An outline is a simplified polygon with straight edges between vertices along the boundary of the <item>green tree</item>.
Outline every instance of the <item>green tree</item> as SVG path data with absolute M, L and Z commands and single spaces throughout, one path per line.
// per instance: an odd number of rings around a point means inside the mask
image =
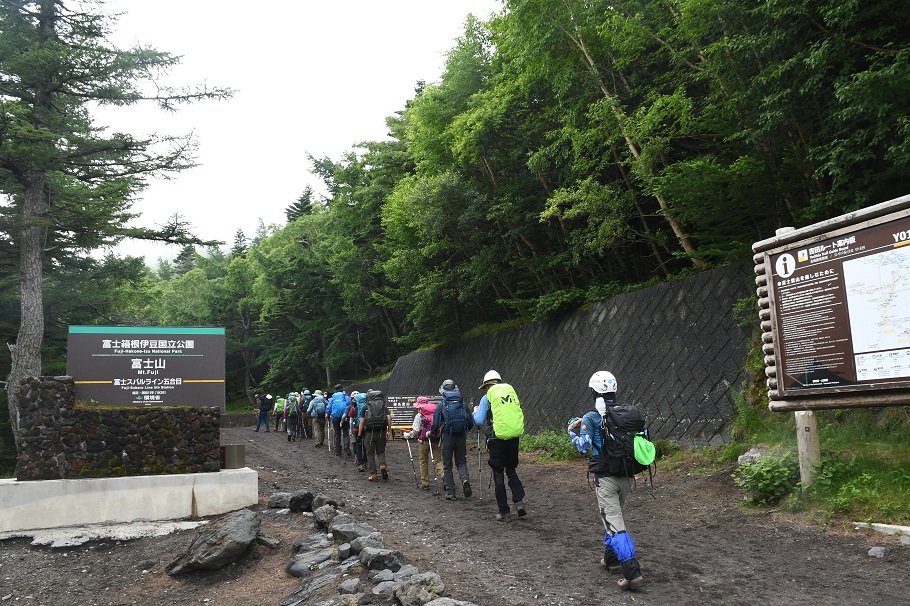
M 147 175 L 185 169 L 192 165 L 193 140 L 189 137 L 167 138 L 139 138 L 123 133 L 108 134 L 93 125 L 89 112 L 92 103 L 126 105 L 149 99 L 167 109 L 199 99 L 229 96 L 229 90 L 198 88 L 176 90 L 155 85 L 159 76 L 179 61 L 177 57 L 146 47 L 120 51 L 105 40 L 111 18 L 59 0 L 35 2 L 11 0 L 0 3 L 0 80 L 3 94 L 0 98 L 0 190 L 12 199 L 3 209 L 1 227 L 18 246 L 20 309 L 19 331 L 12 352 L 10 384 L 17 385 L 22 377 L 42 374 L 41 349 L 45 331 L 43 285 L 47 249 L 58 258 L 131 236 L 170 241 L 192 241 L 192 237 L 179 217 L 159 230 L 128 228 L 131 199 Z M 13 427 L 16 406 L 9 406 Z
M 290 222 L 303 215 L 313 214 L 314 192 L 310 186 L 306 186 L 303 192 L 296 202 L 289 206 L 286 210 L 286 215 L 288 222 Z

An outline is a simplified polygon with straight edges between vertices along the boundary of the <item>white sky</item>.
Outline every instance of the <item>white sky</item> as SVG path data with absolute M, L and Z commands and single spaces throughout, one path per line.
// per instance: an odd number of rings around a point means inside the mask
M 207 0 L 110 0 L 105 4 L 107 12 L 122 12 L 114 39 L 122 48 L 139 43 L 183 57 L 182 65 L 173 71 L 167 85 L 206 83 L 236 89 L 231 101 L 201 101 L 170 114 L 149 106 L 105 110 L 96 114 L 97 124 L 136 134 L 160 133 L 178 135 L 194 130 L 199 140 L 198 167 L 177 174 L 169 181 L 153 179 L 132 209 L 142 215 L 138 225 L 160 225 L 176 212 L 190 221 L 199 237 L 224 241 L 229 249 L 238 228 L 251 238 L 261 218 L 266 225 L 286 223 L 285 210 L 310 185 L 317 193 L 325 191 L 321 181 L 309 173 L 306 153 L 338 160 L 358 142 L 386 139 L 385 117 L 401 109 L 413 97 L 416 81 L 437 82 L 443 73 L 445 53 L 453 47 L 469 11 L 483 20 L 502 7 L 499 0 L 278 0 L 266 3 Z M 150 266 L 160 257 L 173 258 L 179 251 L 177 246 L 131 242 L 117 246 L 117 254 L 143 255 Z

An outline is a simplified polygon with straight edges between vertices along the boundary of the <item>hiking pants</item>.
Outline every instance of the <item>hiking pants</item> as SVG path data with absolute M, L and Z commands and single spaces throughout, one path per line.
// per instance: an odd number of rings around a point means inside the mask
M 312 423 L 314 431 L 314 437 L 316 441 L 316 446 L 322 446 L 325 441 L 325 423 L 324 419 L 312 418 Z
M 429 484 L 430 444 L 426 442 L 419 442 L 420 485 L 426 488 Z M 433 458 L 435 461 L 436 477 L 444 477 L 444 472 L 441 457 L 440 445 L 439 441 L 434 441 L 432 445 L 433 453 Z
M 352 438 L 352 443 L 354 456 L 357 464 L 365 466 L 366 462 L 366 458 L 364 448 L 364 441 L 362 436 L 355 434 Z
M 499 513 L 505 514 L 510 512 L 505 484 L 506 479 L 504 475 L 508 478 L 508 485 L 512 495 L 512 501 L 516 503 L 523 502 L 525 495 L 523 485 L 517 474 L 519 438 L 507 440 L 493 439 L 488 440 L 489 459 L 488 463 L 491 468 L 497 504 Z
M 367 468 L 371 475 L 375 475 L 378 469 L 386 466 L 386 459 L 385 455 L 386 443 L 386 433 L 385 429 L 372 431 L 368 429 L 364 431 L 364 446 L 367 458 Z
M 298 432 L 298 426 L 299 416 L 296 415 L 287 417 L 286 422 L 287 433 L 295 440 Z
M 309 416 L 305 416 L 302 418 L 301 431 L 302 434 L 305 439 L 312 439 L 313 435 L 312 424 L 312 420 Z
M 594 482 L 598 504 L 599 514 L 605 529 L 610 536 L 626 530 L 622 508 L 633 484 L 633 478 L 603 475 L 595 475 Z
M 442 454 L 444 473 L 444 482 L 446 494 L 454 494 L 455 487 L 454 474 L 452 469 L 453 461 L 462 482 L 469 481 L 469 475 L 468 466 L 466 460 L 466 433 L 454 434 L 446 434 L 444 433 L 442 437 Z
M 348 430 L 341 427 L 341 419 L 336 420 L 332 418 L 332 449 L 337 457 L 341 457 L 342 440 L 344 440 L 344 448 L 350 448 L 351 444 L 351 438 L 348 434 Z
M 256 426 L 255 431 L 259 431 L 261 424 L 265 421 L 266 431 L 269 431 L 269 426 L 268 411 L 264 410 L 260 410 L 259 413 Z

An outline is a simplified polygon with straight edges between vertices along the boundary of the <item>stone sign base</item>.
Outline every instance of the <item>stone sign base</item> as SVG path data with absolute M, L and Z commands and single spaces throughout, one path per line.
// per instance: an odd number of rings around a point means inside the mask
M 146 520 L 172 520 L 216 515 L 255 505 L 258 501 L 258 474 L 249 468 L 226 469 L 216 473 L 179 474 L 151 476 L 19 482 L 14 479 L 0 479 L 0 532 Z

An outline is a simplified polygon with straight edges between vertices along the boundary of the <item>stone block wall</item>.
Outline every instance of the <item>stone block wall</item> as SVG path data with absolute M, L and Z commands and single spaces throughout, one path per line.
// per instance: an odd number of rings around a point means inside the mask
M 20 383 L 18 400 L 19 438 L 16 472 L 17 480 L 69 479 L 210 472 L 220 471 L 220 409 L 204 407 L 134 407 L 124 408 L 84 407 L 76 403 L 74 384 L 71 376 L 28 378 Z
M 699 273 L 690 277 L 607 299 L 548 321 L 501 331 L 464 342 L 402 356 L 382 388 L 389 395 L 435 394 L 444 378 L 455 379 L 468 402 L 479 403 L 483 394 L 478 388 L 486 371 L 494 369 L 515 387 L 524 408 L 527 433 L 560 430 L 568 418 L 581 415 L 593 406 L 587 381 L 596 370 L 608 370 L 618 378 L 619 399 L 637 404 L 645 411 L 654 438 L 670 439 L 689 446 L 721 444 L 730 441 L 730 424 L 736 412 L 735 395 L 744 379 L 743 369 L 753 329 L 740 326 L 733 313 L 734 303 L 754 293 L 752 266 L 740 264 Z

